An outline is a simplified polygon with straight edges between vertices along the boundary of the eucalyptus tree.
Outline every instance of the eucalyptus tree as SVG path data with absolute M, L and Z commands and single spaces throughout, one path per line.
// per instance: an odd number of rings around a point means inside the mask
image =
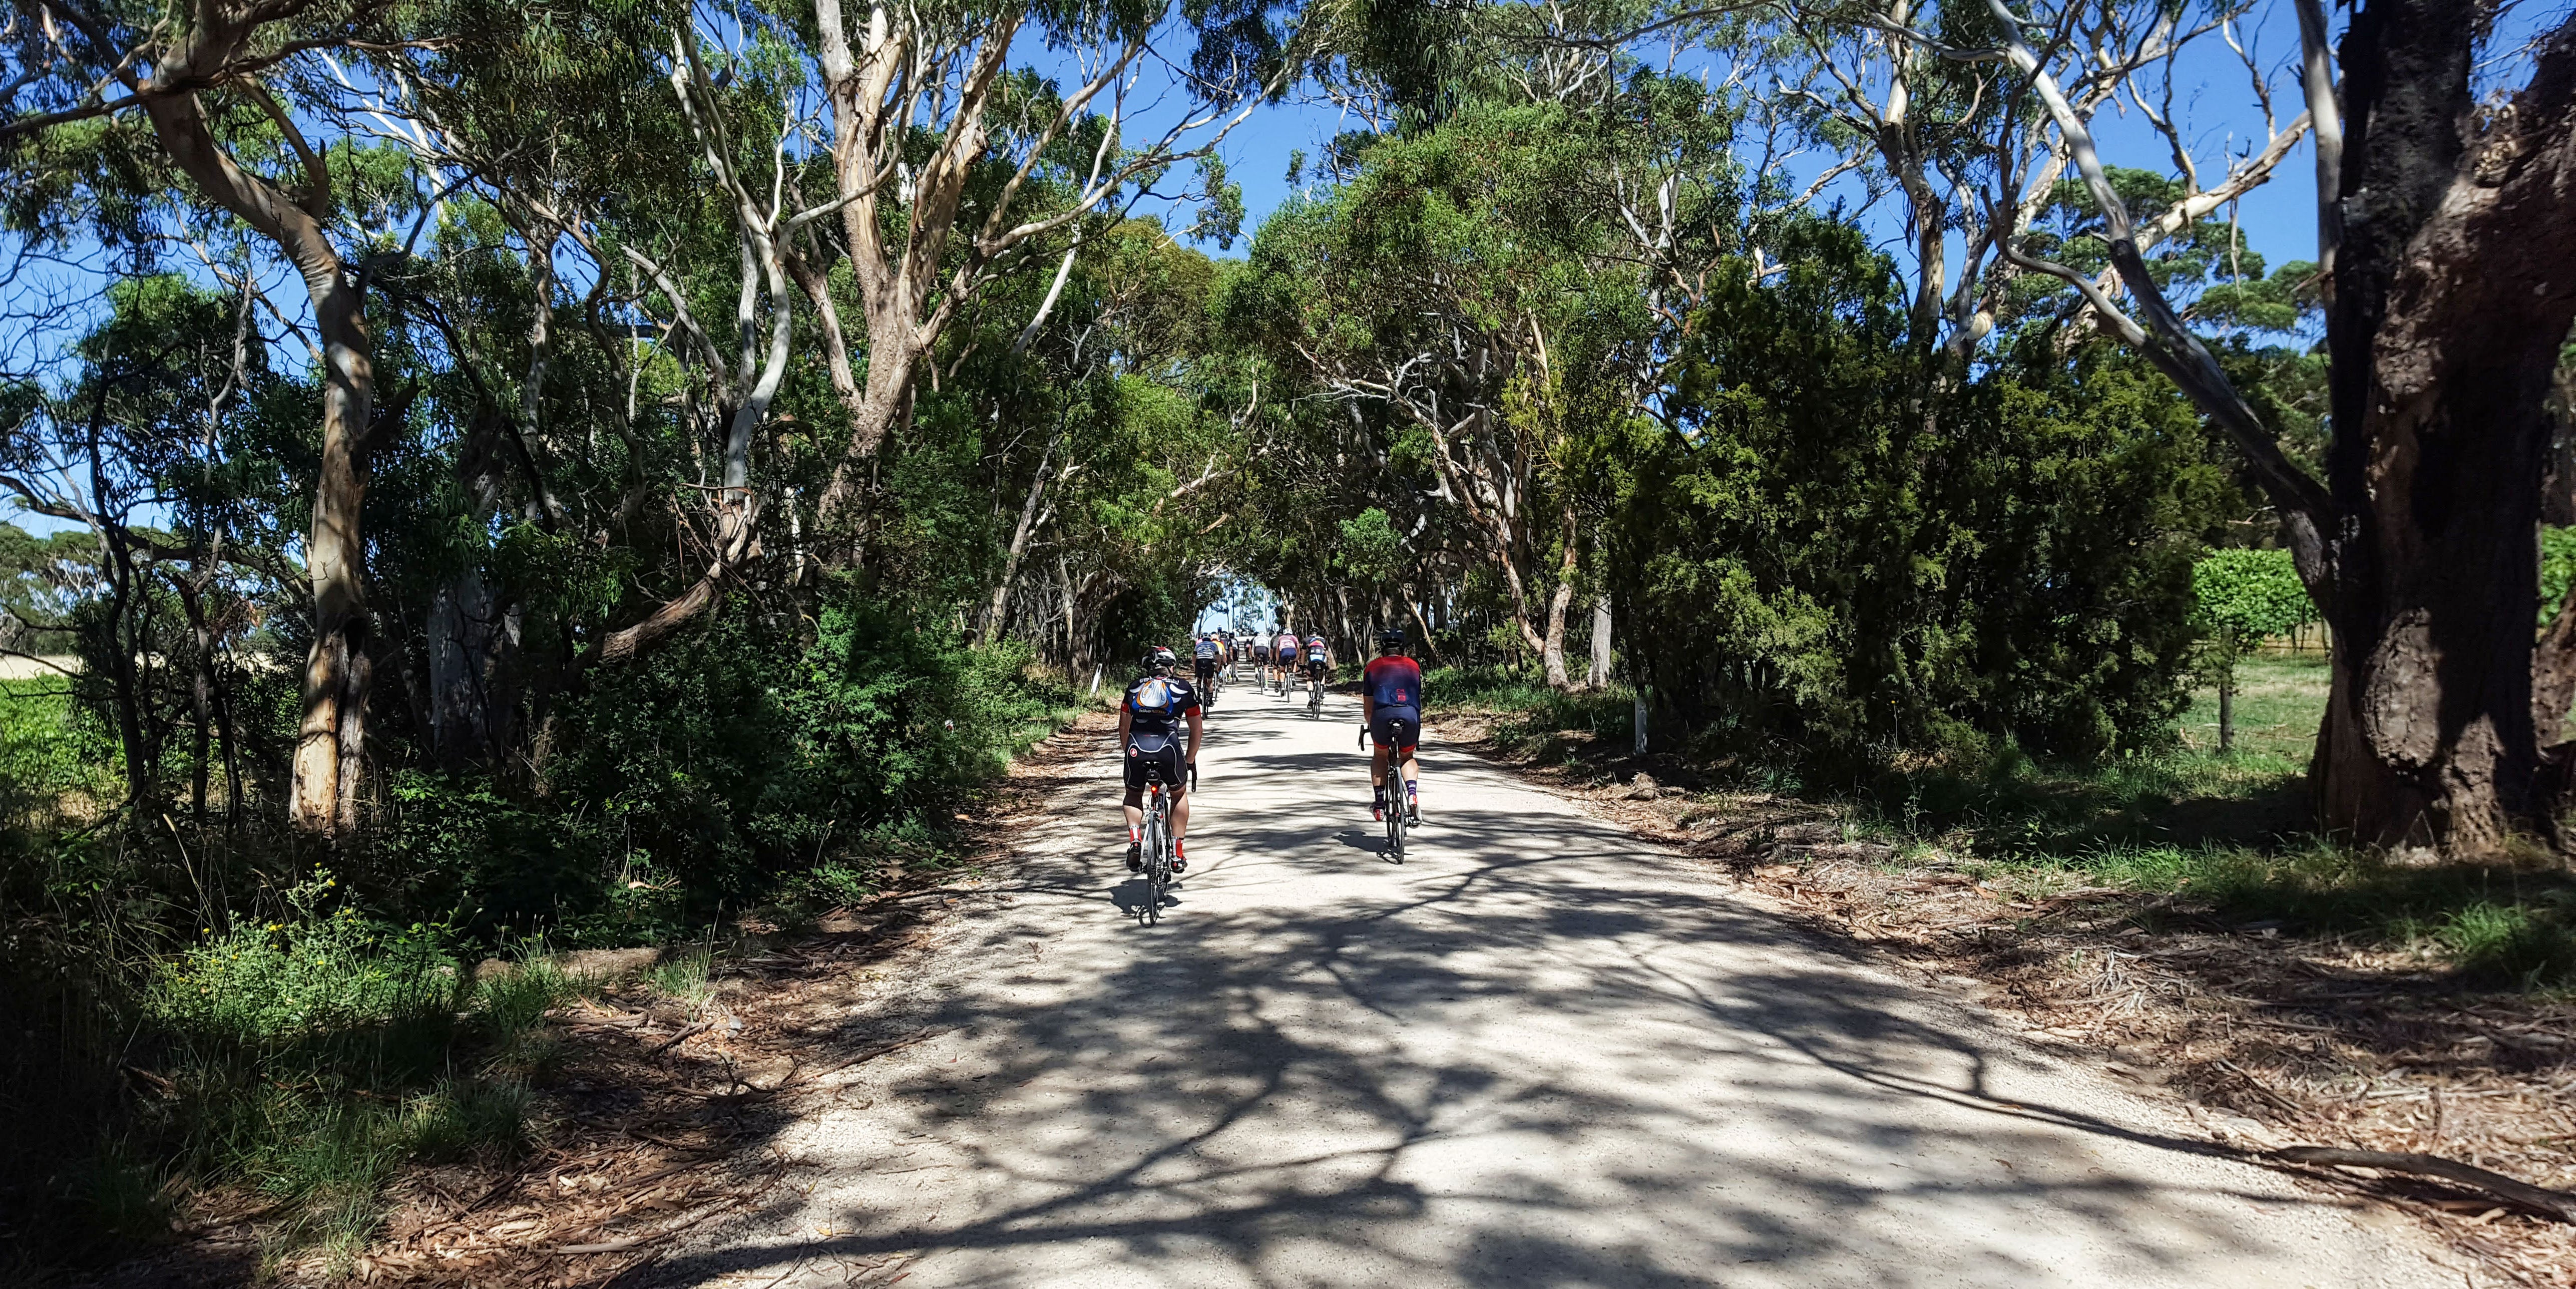
M 0 129 L 19 182 L 47 187 L 65 152 L 89 149 L 123 156 L 124 178 L 176 189 L 183 179 L 197 196 L 255 230 L 302 278 L 324 377 L 319 461 L 304 555 L 312 591 L 313 639 L 305 668 L 290 810 L 299 828 L 344 833 L 356 824 L 356 789 L 363 768 L 369 666 L 361 523 L 369 450 L 386 429 L 377 415 L 374 344 L 366 312 L 369 241 L 336 200 L 349 178 L 334 169 L 330 141 L 309 138 L 313 116 L 280 99 L 272 84 L 293 89 L 295 65 L 332 50 L 392 49 L 416 42 L 389 9 L 304 0 L 257 4 L 193 0 L 175 15 L 155 6 L 26 0 L 0 49 L 12 91 Z M 134 135 L 129 120 L 148 121 L 150 142 Z
M 1196 42 L 1180 81 L 1192 105 L 1141 141 L 1129 137 L 1140 68 L 1158 36 L 1176 35 L 1169 3 L 957 3 L 928 6 L 874 4 L 854 31 L 839 0 L 814 0 L 812 62 L 831 115 L 830 153 L 846 254 L 866 321 L 864 383 L 836 356 L 833 380 L 851 411 L 849 450 L 825 497 L 827 510 L 847 511 L 857 479 L 851 464 L 872 454 L 911 407 L 922 365 L 962 308 L 1000 276 L 1027 266 L 1052 234 L 1184 162 L 1210 158 L 1218 142 L 1293 74 L 1292 36 L 1263 2 L 1193 8 L 1182 17 Z M 1050 94 L 1005 73 L 1024 36 L 1071 55 L 1078 83 Z M 828 292 L 814 295 L 826 345 L 840 353 L 843 328 Z M 1202 200 L 1226 200 L 1222 168 L 1202 165 Z
M 1956 361 L 1965 359 L 2024 302 L 2016 281 L 2032 270 L 2012 252 L 2061 199 L 2072 157 L 2022 74 L 1993 58 L 1966 52 L 1990 46 L 1999 21 L 1984 0 L 1789 0 L 1764 9 L 1753 40 L 1736 51 L 1755 64 L 1766 114 L 1829 159 L 1799 196 L 1812 201 L 1846 173 L 1859 179 L 1871 202 L 1890 192 L 1901 202 L 1914 290 L 1911 314 L 1917 343 L 1945 343 Z M 2189 9 L 2152 0 L 2091 0 L 2057 6 L 2047 26 L 2065 53 L 2061 95 L 2070 114 L 2088 123 L 2107 111 L 2134 115 L 2159 140 L 2176 189 L 2133 229 L 2141 255 L 2190 230 L 2267 182 L 2310 131 L 2311 114 L 2280 112 L 2295 96 L 2244 28 L 2261 20 L 2260 7 L 2239 0 Z M 2204 157 L 2205 137 L 2189 117 L 2192 93 L 2184 58 L 2223 45 L 2243 67 L 2264 127 L 2261 139 L 2228 137 L 2229 155 Z
M 1727 102 L 1692 81 L 1632 68 L 1593 102 L 1470 100 L 1433 128 L 1368 140 L 1330 195 L 1289 208 L 1264 228 L 1232 307 L 1244 326 L 1265 339 L 1279 364 L 1347 405 L 1361 460 L 1375 459 L 1404 496 L 1401 462 L 1422 469 L 1423 491 L 1456 516 L 1459 530 L 1503 589 L 1512 632 L 1557 686 L 1572 683 L 1563 654 L 1589 504 L 1576 463 L 1589 439 L 1651 409 L 1718 248 L 1739 234 Z

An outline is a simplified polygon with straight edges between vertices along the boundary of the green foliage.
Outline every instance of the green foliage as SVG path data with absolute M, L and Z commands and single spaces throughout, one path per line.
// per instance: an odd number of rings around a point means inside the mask
M 2205 632 L 2228 640 L 2239 650 L 2314 620 L 2316 612 L 2286 550 L 2225 549 L 2212 552 L 2193 565 L 2194 624 Z
M 2540 622 L 2544 625 L 2553 618 L 2566 598 L 2571 582 L 2576 582 L 2576 527 L 2544 526 L 2540 533 L 2541 569 Z
M 1899 284 L 1853 229 L 1818 224 L 1780 239 L 1783 270 L 1756 283 L 1747 265 L 1729 262 L 1698 317 L 1670 428 L 1632 428 L 1620 442 L 1612 533 L 1631 656 L 1653 683 L 1658 704 L 1719 743 L 1850 777 L 1898 746 L 1982 753 L 2005 744 L 2081 760 L 2160 744 L 2182 702 L 2190 548 L 2234 496 L 2205 449 L 2196 417 L 2153 371 L 2098 350 L 2062 366 L 2035 352 L 1996 365 L 1941 402 L 1937 424 L 1925 416 L 1933 360 L 1910 340 Z
M 1376 507 L 1369 507 L 1356 516 L 1338 523 L 1339 541 L 1334 548 L 1334 557 L 1340 570 L 1348 577 L 1365 582 L 1380 582 L 1393 578 L 1401 572 L 1400 553 L 1402 542 L 1385 511 Z
M 12 845 L 35 845 L 31 834 L 61 820 L 65 812 L 82 810 L 82 798 L 94 803 L 113 795 L 116 777 L 110 766 L 114 742 L 72 702 L 66 678 L 51 675 L 0 681 L 0 855 Z
M 418 927 L 396 934 L 372 924 L 344 902 L 333 908 L 339 882 L 327 870 L 318 870 L 286 891 L 283 920 L 237 927 L 224 935 L 203 927 L 203 940 L 164 962 L 147 996 L 151 1019 L 195 1041 L 246 1047 L 288 1047 L 311 1038 L 373 1027 L 432 1021 L 455 1011 L 463 995 L 456 963 L 436 931 Z

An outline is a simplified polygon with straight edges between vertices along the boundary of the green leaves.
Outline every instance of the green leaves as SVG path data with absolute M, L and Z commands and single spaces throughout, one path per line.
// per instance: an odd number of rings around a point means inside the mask
M 2239 651 L 2315 619 L 2315 610 L 2286 550 L 2226 549 L 2211 552 L 2193 566 L 2194 624 L 2204 632 L 2231 642 L 2230 648 Z

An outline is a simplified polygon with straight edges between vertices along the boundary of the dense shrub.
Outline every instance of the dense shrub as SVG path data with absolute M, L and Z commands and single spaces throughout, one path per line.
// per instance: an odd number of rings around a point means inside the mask
M 2156 374 L 2101 350 L 2002 361 L 1941 393 L 1938 362 L 1910 337 L 1899 282 L 1852 228 L 1811 225 L 1781 271 L 1759 281 L 1745 264 L 1720 270 L 1691 345 L 1673 424 L 1627 428 L 1613 486 L 1611 581 L 1627 614 L 1620 635 L 1658 706 L 1707 739 L 1848 777 L 1902 747 L 1990 752 L 2005 745 L 2082 760 L 2163 741 L 2183 703 L 2192 556 L 2233 489 L 2208 460 L 2197 418 Z

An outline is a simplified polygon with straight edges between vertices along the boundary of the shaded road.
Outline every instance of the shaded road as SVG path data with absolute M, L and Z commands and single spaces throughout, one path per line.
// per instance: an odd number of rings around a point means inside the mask
M 957 919 L 934 957 L 888 984 L 886 1008 L 951 1032 L 868 1066 L 784 1143 L 809 1164 L 788 1200 L 666 1257 L 650 1284 L 993 1286 L 1408 1286 L 2457 1285 L 2402 1228 L 2356 1215 L 2262 1170 L 2205 1155 L 2177 1118 L 2007 1036 L 1980 1017 L 1733 898 L 1721 882 L 1469 756 L 1427 748 L 1424 827 L 1402 867 L 1381 858 L 1348 699 L 1315 724 L 1283 702 L 1230 694 L 1215 714 L 1191 845 L 1194 870 L 1158 927 L 1133 920 L 1108 757 L 1033 830 L 1023 868 L 994 878 L 987 909 Z

